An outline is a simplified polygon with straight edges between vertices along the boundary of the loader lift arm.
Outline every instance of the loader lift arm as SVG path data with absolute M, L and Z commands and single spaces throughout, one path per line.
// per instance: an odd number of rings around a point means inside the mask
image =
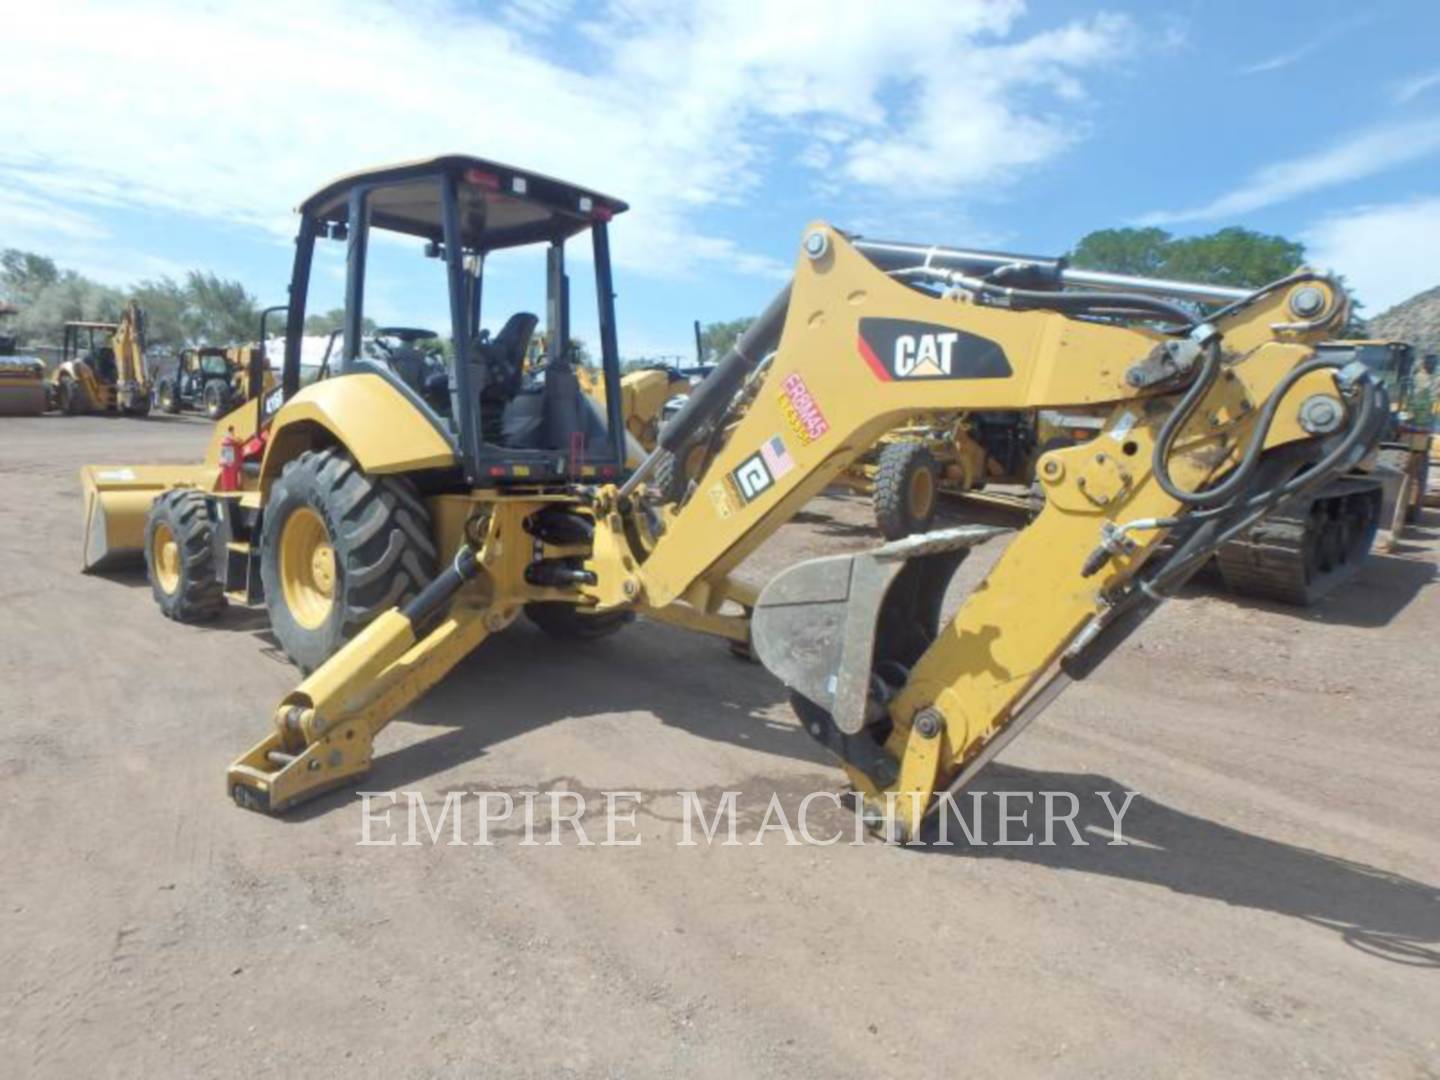
M 780 574 L 755 598 L 750 635 L 759 658 L 786 683 L 806 731 L 837 755 L 878 818 L 912 834 L 944 790 L 972 776 L 1073 677 L 1083 677 L 1226 537 L 1305 485 L 1319 483 L 1349 463 L 1378 436 L 1376 390 L 1365 375 L 1316 359 L 1312 345 L 1344 324 L 1349 302 L 1331 280 L 1304 270 L 1250 295 L 1167 282 L 1078 280 L 1059 263 L 901 245 L 869 245 L 819 223 L 808 229 L 792 281 L 662 433 L 659 448 L 626 483 L 579 492 L 574 509 L 594 525 L 581 572 L 561 595 L 591 610 L 715 613 L 737 565 L 895 423 L 908 416 L 964 410 L 1109 406 L 1111 419 L 1095 442 L 1048 453 L 1039 466 L 1047 504 L 942 628 L 940 599 L 969 547 L 992 538 L 995 530 L 959 529 L 913 537 L 871 552 L 806 561 Z M 527 596 L 525 515 L 502 500 L 430 594 L 436 611 L 390 612 L 316 671 L 277 711 L 275 732 L 232 768 L 228 785 L 237 801 L 275 811 L 365 771 L 374 734 L 490 631 L 504 626 Z M 708 440 L 708 461 L 680 505 L 656 507 L 643 486 L 665 454 L 680 455 L 697 439 Z M 1228 303 L 1204 321 L 1177 301 Z

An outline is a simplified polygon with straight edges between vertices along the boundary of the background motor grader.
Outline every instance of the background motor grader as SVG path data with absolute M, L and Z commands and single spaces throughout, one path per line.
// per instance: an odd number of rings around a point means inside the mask
M 125 309 L 118 323 L 69 321 L 64 327 L 61 359 L 53 372 L 47 389 L 55 407 L 69 415 L 90 412 L 113 412 L 136 417 L 146 416 L 150 412 L 152 391 L 145 353 L 144 314 L 133 301 Z
M 1109 277 L 1103 290 L 1055 260 L 853 239 L 821 223 L 807 228 L 790 282 L 660 433 L 655 451 L 626 476 L 608 225 L 626 204 L 577 186 L 477 158 L 452 156 L 349 175 L 301 203 L 281 387 L 221 421 L 247 441 L 241 490 L 219 491 L 213 457 L 196 467 L 86 466 L 87 562 L 126 549 L 143 550 L 156 601 L 176 619 L 214 617 L 223 598 L 266 605 L 276 638 L 307 675 L 276 707 L 270 732 L 229 768 L 226 790 L 239 805 L 275 813 L 369 771 L 376 734 L 480 643 L 525 613 L 552 635 L 579 639 L 617 631 L 634 613 L 752 643 L 759 659 L 787 685 L 805 732 L 837 757 L 877 818 L 912 834 L 948 789 L 968 781 L 1072 679 L 1084 677 L 1226 538 L 1347 465 L 1378 436 L 1377 391 L 1365 370 L 1316 357 L 1312 344 L 1344 323 L 1349 303 L 1332 280 L 1305 270 L 1264 288 L 1205 323 L 1171 300 L 1184 285 Z M 879 438 L 910 416 L 980 410 L 1029 411 L 1079 403 L 1110 410 L 1105 431 L 1089 444 L 1052 451 L 1039 464 L 1046 506 L 942 627 L 944 588 L 969 549 L 1004 530 L 965 528 L 922 534 L 868 552 L 806 560 L 755 592 L 732 579 L 734 567 Z M 444 377 L 419 388 L 361 350 L 368 242 L 379 229 L 416 240 L 441 261 L 455 357 Z M 539 316 L 513 312 L 494 335 L 480 330 L 484 256 L 520 244 L 545 249 L 547 358 L 528 376 L 522 363 Z M 315 247 L 343 237 L 347 254 L 344 340 L 338 371 L 301 389 L 300 346 Z M 583 237 L 590 241 L 606 405 L 603 414 L 581 391 L 566 349 L 571 301 L 565 247 Z M 680 502 L 651 499 L 647 485 L 663 459 L 690 463 L 693 445 L 706 448 Z M 944 334 L 956 347 L 949 365 L 917 374 L 906 358 Z

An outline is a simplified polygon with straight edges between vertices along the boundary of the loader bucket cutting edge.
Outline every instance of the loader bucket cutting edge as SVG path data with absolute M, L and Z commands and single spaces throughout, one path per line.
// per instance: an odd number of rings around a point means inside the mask
M 81 467 L 81 477 L 85 514 L 85 525 L 82 569 L 89 571 L 108 567 L 142 556 L 146 519 L 153 501 L 164 491 L 178 487 L 207 487 L 212 470 L 202 466 L 92 466 Z

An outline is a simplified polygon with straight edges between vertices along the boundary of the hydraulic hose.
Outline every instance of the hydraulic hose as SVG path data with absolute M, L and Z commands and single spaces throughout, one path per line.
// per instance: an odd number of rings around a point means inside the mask
M 1162 426 L 1152 457 L 1152 468 L 1158 485 L 1172 498 L 1190 506 L 1211 506 L 1232 501 L 1241 490 L 1258 464 L 1265 440 L 1280 406 L 1289 390 L 1303 377 L 1315 371 L 1342 366 L 1334 360 L 1315 358 L 1289 371 L 1271 394 L 1262 409 L 1254 431 L 1238 465 L 1229 477 L 1214 487 L 1198 491 L 1186 491 L 1174 483 L 1168 472 L 1168 460 L 1174 440 L 1219 375 L 1221 363 L 1220 343 L 1218 337 L 1208 344 L 1200 373 Z
M 1361 442 L 1373 434 L 1376 426 L 1378 393 L 1375 384 L 1367 379 L 1361 385 L 1361 398 L 1355 418 L 1344 438 L 1309 469 L 1278 486 L 1238 503 L 1213 508 L 1191 514 L 1186 517 L 1156 520 L 1153 527 L 1169 527 L 1184 523 L 1200 523 L 1200 528 L 1165 565 L 1146 586 L 1151 591 L 1159 592 L 1188 575 L 1188 568 L 1204 561 L 1218 548 L 1247 529 L 1284 500 L 1324 483 L 1347 465 L 1347 459 Z M 1223 514 L 1242 513 L 1241 519 L 1223 527 L 1216 519 Z
M 1073 314 L 1149 319 L 1173 323 L 1186 330 L 1194 327 L 1198 321 L 1193 313 L 1178 305 L 1159 298 L 1137 294 L 1090 291 L 1051 291 L 1009 287 L 997 282 L 931 266 L 918 266 L 891 271 L 896 276 L 919 276 L 933 278 L 970 291 L 1003 299 L 1018 310 L 1041 309 Z
M 1161 299 L 1133 294 L 1090 292 L 1048 292 L 1018 289 L 991 285 L 992 289 L 1002 292 L 1014 306 L 1025 308 L 1039 308 L 1077 314 L 1103 314 L 1109 316 L 1127 316 L 1156 319 L 1189 328 L 1198 323 L 1194 314 L 1177 305 Z

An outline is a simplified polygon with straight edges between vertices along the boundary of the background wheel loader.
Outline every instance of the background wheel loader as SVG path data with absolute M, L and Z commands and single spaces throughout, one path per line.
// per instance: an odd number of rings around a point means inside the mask
M 372 765 L 375 735 L 480 643 L 525 613 L 550 634 L 578 640 L 613 632 L 635 614 L 753 644 L 758 657 L 788 688 L 804 730 L 840 761 L 879 826 L 910 835 L 1073 679 L 1084 677 L 1223 541 L 1289 498 L 1328 481 L 1379 438 L 1379 393 L 1366 369 L 1317 356 L 1313 345 L 1345 322 L 1349 303 L 1332 279 L 1301 270 L 1204 323 L 1175 301 L 1191 295 L 1185 284 L 1071 272 L 1056 260 L 851 238 L 821 222 L 806 229 L 792 279 L 659 434 L 656 449 L 627 476 L 608 230 L 623 201 L 484 159 L 456 155 L 352 174 L 301 203 L 283 374 L 278 391 L 222 419 L 245 440 L 242 490 L 219 490 L 214 453 L 197 467 L 86 466 L 87 560 L 141 550 L 160 606 L 176 618 L 212 616 L 215 595 L 267 606 L 276 636 L 307 676 L 275 708 L 271 730 L 229 768 L 225 788 L 238 805 L 274 813 L 363 775 Z M 1046 504 L 944 626 L 939 617 L 946 584 L 970 549 L 1005 530 L 971 527 L 921 534 L 867 552 L 802 561 L 756 592 L 733 580 L 733 568 L 888 430 L 915 415 L 1056 408 L 1079 401 L 1110 410 L 1104 432 L 1089 444 L 1054 450 L 1040 461 Z M 369 239 L 383 229 L 438 258 L 454 348 L 443 398 L 361 350 Z M 528 375 L 523 360 L 539 316 L 515 311 L 492 336 L 481 331 L 482 269 L 497 251 L 530 244 L 545 250 L 546 362 Z M 337 371 L 301 389 L 301 343 L 315 247 L 344 237 L 347 251 L 344 339 Z M 571 294 L 565 248 L 589 240 L 606 403 L 603 413 L 581 390 L 568 351 Z M 664 458 L 689 463 L 693 446 L 704 447 L 681 502 L 656 502 L 646 488 Z M 945 364 L 916 374 L 913 357 L 950 343 Z M 558 645 L 536 660 L 555 678 L 565 650 Z
M 108 412 L 143 418 L 150 412 L 152 391 L 145 353 L 143 311 L 133 302 L 125 308 L 119 323 L 71 322 L 65 324 L 61 359 L 51 376 L 48 390 L 54 407 L 69 415 L 92 412 Z

